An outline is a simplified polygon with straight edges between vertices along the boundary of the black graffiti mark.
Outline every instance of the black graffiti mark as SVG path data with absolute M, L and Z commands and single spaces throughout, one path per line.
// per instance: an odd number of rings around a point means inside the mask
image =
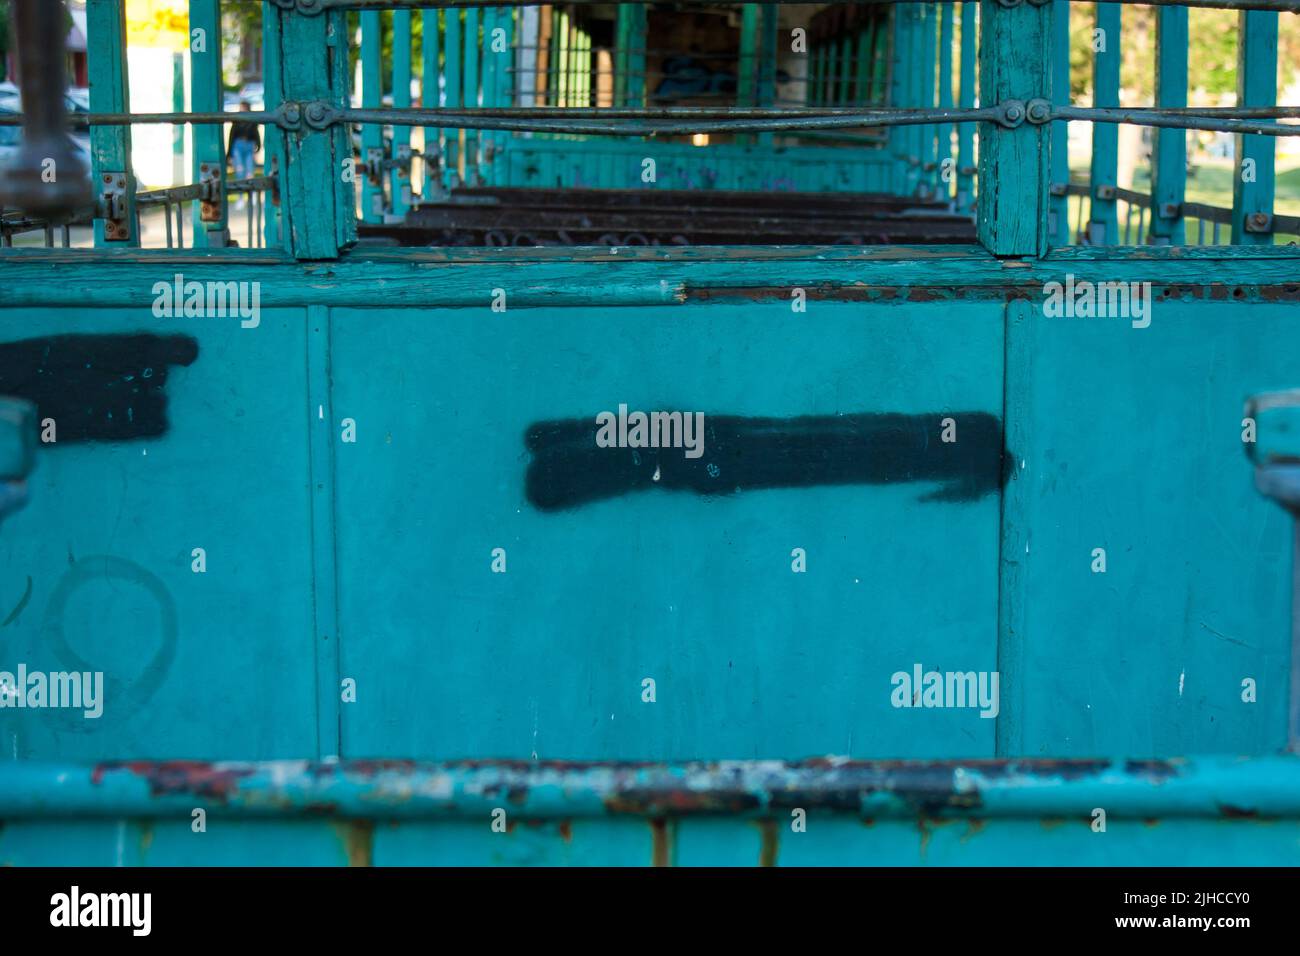
M 58 444 L 86 441 L 120 441 L 161 436 L 168 430 L 165 389 L 170 365 L 189 366 L 198 356 L 198 343 L 193 337 L 180 335 L 160 336 L 149 334 L 68 334 L 0 344 L 0 394 L 22 397 L 37 404 L 40 419 L 54 419 Z
M 702 495 L 725 495 L 748 490 L 851 484 L 940 483 L 923 501 L 972 501 L 1003 486 L 1007 466 L 1000 419 L 985 412 L 944 412 L 924 414 L 864 413 L 787 419 L 704 415 L 703 456 L 687 459 L 682 448 L 598 448 L 595 417 L 534 423 L 525 431 L 525 445 L 532 455 L 525 482 L 526 498 L 539 511 L 557 511 L 645 489 L 689 490 Z M 941 441 L 942 420 L 954 419 L 957 441 Z

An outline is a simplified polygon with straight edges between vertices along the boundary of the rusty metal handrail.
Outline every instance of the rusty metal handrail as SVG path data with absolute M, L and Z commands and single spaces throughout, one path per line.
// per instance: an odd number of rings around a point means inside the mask
M 216 814 L 234 817 L 334 816 L 361 819 L 442 819 L 486 816 L 504 800 L 523 818 L 708 816 L 721 814 L 744 818 L 788 817 L 794 807 L 866 818 L 1022 818 L 1087 817 L 1099 805 L 1115 818 L 1248 816 L 1269 819 L 1300 817 L 1300 760 L 1293 756 L 1203 757 L 1174 760 L 1043 759 L 904 760 L 876 761 L 829 757 L 797 762 L 750 760 L 687 763 L 571 762 L 488 760 L 436 763 L 395 760 L 230 762 L 138 761 L 79 765 L 0 762 L 0 818 L 123 817 L 189 818 L 199 798 Z

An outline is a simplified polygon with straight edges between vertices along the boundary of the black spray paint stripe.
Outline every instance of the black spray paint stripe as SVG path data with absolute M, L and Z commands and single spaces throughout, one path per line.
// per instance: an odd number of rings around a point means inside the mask
M 188 366 L 199 356 L 196 339 L 181 335 L 161 336 L 149 334 L 67 334 L 0 344 L 0 395 L 18 396 L 37 404 L 39 419 L 54 419 L 58 444 L 87 441 L 120 441 L 161 436 L 168 430 L 165 389 L 170 365 Z
M 598 448 L 596 417 L 539 422 L 526 429 L 525 444 L 533 456 L 526 475 L 526 497 L 533 506 L 544 511 L 562 510 L 635 491 L 657 488 L 692 491 L 702 495 L 725 495 L 748 490 L 851 484 L 939 483 L 941 487 L 922 498 L 931 501 L 973 501 L 1002 487 L 1008 470 L 1000 419 L 988 413 L 963 411 L 922 414 L 866 413 L 788 418 L 763 418 L 704 414 L 703 456 L 691 460 L 682 448 Z M 954 419 L 957 441 L 941 441 L 944 418 Z

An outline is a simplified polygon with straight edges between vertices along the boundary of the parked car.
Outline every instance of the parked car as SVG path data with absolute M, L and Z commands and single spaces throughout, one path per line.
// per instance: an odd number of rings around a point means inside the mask
M 265 101 L 265 95 L 264 84 L 260 82 L 245 83 L 238 93 L 238 101 L 247 101 L 253 111 L 260 111 L 264 109 Z

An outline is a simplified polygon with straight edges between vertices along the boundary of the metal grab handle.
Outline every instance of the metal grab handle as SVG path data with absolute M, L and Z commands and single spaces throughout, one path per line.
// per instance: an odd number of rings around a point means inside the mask
M 65 79 L 66 41 L 63 22 L 64 6 L 49 0 L 15 0 L 13 15 L 21 74 L 24 121 L 24 143 L 0 174 L 0 204 L 17 206 L 27 212 L 51 219 L 63 218 L 91 201 L 86 169 L 66 132 Z

